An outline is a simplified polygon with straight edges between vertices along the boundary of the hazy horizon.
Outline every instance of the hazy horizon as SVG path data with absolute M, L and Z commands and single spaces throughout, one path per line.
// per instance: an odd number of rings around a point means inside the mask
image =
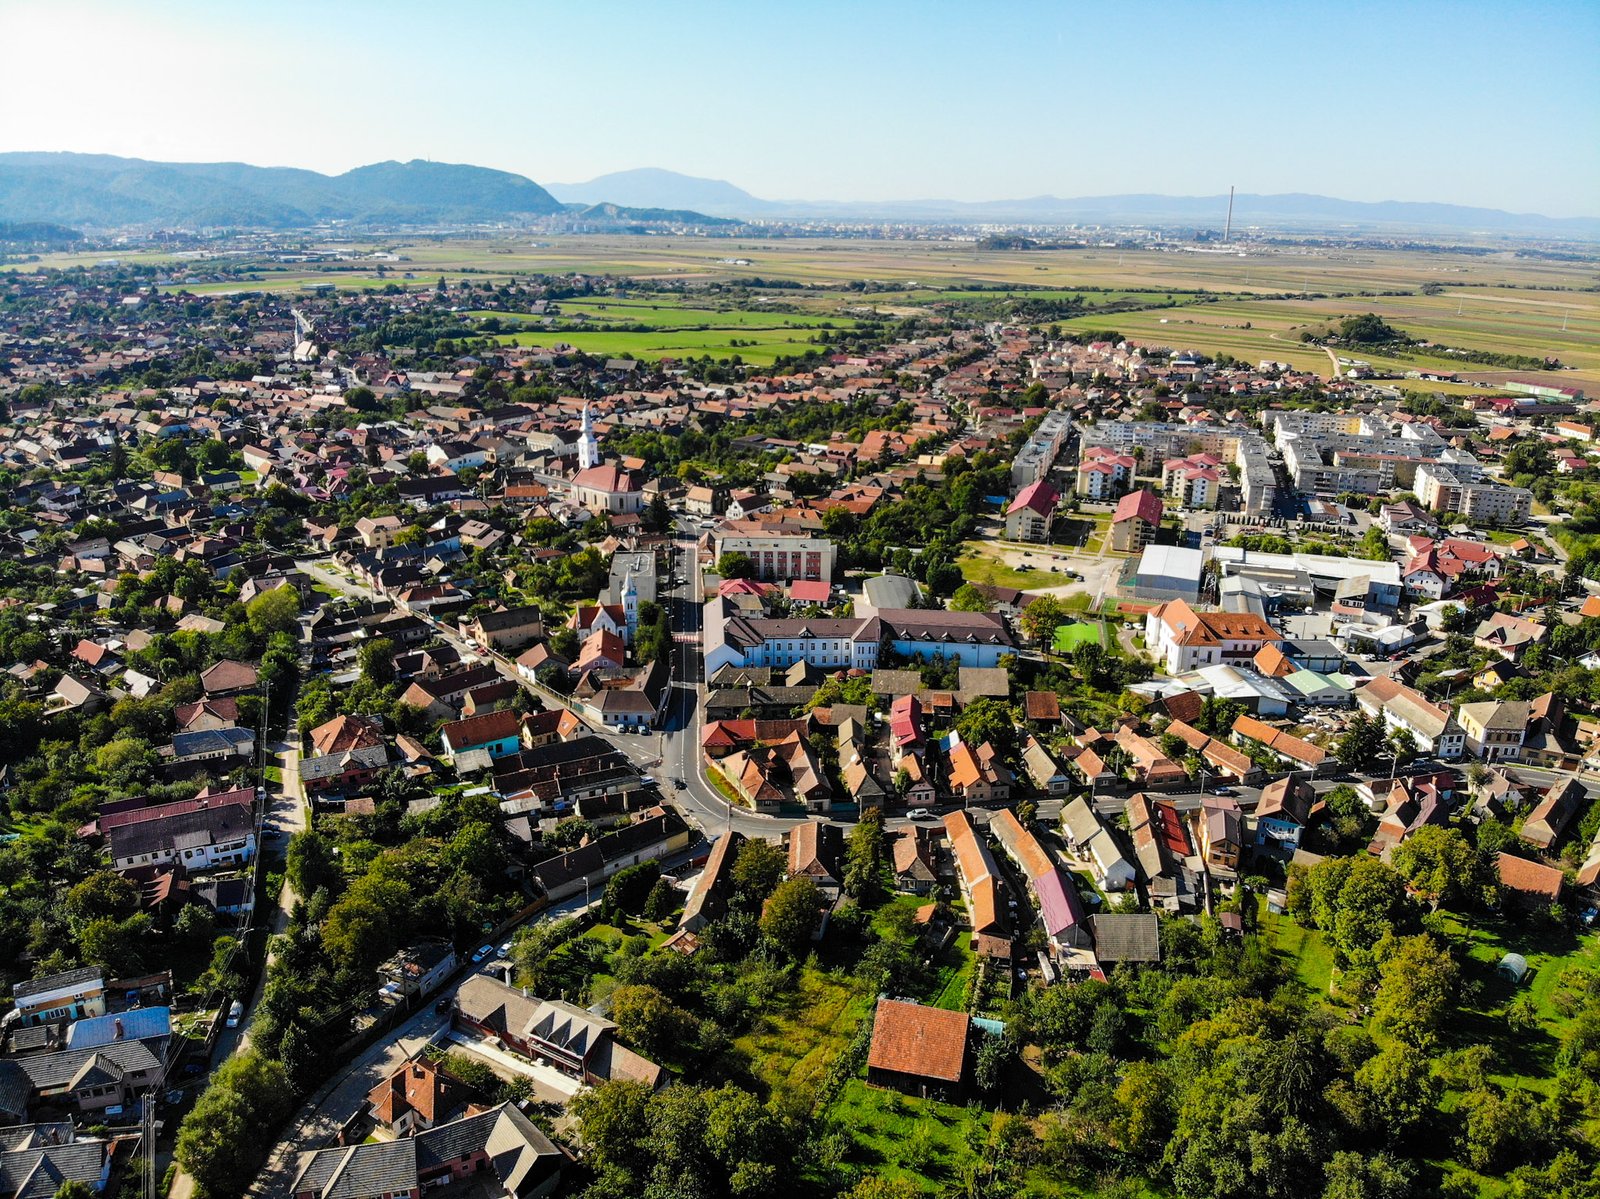
M 1497 5 L 1356 3 L 1310 10 L 1261 2 L 1198 7 L 1158 0 L 1115 7 L 1020 2 L 977 10 L 949 3 L 767 6 L 704 2 L 651 6 L 598 2 L 575 6 L 481 0 L 451 8 L 361 0 L 326 8 L 304 0 L 212 6 L 196 0 L 147 0 L 134 12 L 109 0 L 17 0 L 0 10 L 0 32 L 13 47 L 8 93 L 38 100 L 0 105 L 0 150 L 102 153 L 164 161 L 235 161 L 336 173 L 387 159 L 466 163 L 516 172 L 542 184 L 576 184 L 604 174 L 649 167 L 728 182 L 764 199 L 786 201 L 971 201 L 1132 194 L 1310 193 L 1350 200 L 1447 203 L 1556 217 L 1600 216 L 1600 90 L 1591 81 L 1600 53 L 1600 4 L 1547 2 Z M 1536 87 L 1515 73 L 1537 62 Z

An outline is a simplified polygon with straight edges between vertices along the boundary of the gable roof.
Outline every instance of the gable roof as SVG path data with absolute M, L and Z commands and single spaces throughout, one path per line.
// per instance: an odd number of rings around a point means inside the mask
M 875 1014 L 867 1068 L 955 1083 L 961 1081 L 964 1073 L 970 1018 L 966 1013 L 944 1010 L 902 1000 L 880 999 Z

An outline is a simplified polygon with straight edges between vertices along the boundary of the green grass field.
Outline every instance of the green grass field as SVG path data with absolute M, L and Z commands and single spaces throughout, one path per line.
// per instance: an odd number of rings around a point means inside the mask
M 1312 992 L 1328 997 L 1334 970 L 1334 957 L 1332 949 L 1320 932 L 1303 928 L 1287 915 L 1276 915 L 1268 912 L 1264 898 L 1258 909 L 1259 926 L 1263 935 L 1268 938 L 1273 952 L 1291 962 L 1295 976 Z
M 811 340 L 812 334 L 807 330 L 760 332 L 743 332 L 735 330 L 681 331 L 662 330 L 644 333 L 603 332 L 558 333 L 554 332 L 521 333 L 496 339 L 499 344 L 551 348 L 568 346 L 592 355 L 650 360 L 665 358 L 696 358 L 706 355 L 719 359 L 737 356 L 746 362 L 761 365 L 769 364 L 781 356 L 798 356 L 814 349 L 826 349 Z
M 786 1094 L 804 1101 L 813 1094 L 831 1062 L 846 1049 L 860 1022 L 870 1014 L 873 1000 L 857 986 L 814 969 L 804 969 L 795 990 L 785 995 L 777 1004 L 763 1012 L 753 1029 L 734 1041 L 734 1049 L 746 1058 L 754 1074 L 768 1084 L 775 1094 Z
M 855 328 L 859 322 L 853 318 L 816 313 L 790 313 L 748 308 L 723 309 L 689 306 L 676 301 L 677 297 L 663 297 L 659 300 L 641 300 L 561 301 L 559 313 L 551 316 L 479 310 L 465 314 L 475 319 L 498 318 L 505 325 L 536 325 L 548 319 L 560 325 L 571 325 L 579 318 L 599 331 L 606 331 L 609 327 L 641 324 L 660 330 L 773 330 L 795 328 Z
M 1105 641 L 1103 626 L 1097 622 L 1075 621 L 1056 627 L 1052 643 L 1052 651 L 1059 654 L 1071 654 L 1081 646 L 1090 644 L 1103 645 Z

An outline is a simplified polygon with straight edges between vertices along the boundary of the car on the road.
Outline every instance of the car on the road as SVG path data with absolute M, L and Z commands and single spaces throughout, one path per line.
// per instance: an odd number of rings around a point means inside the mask
M 513 943 L 510 939 L 500 945 L 498 949 L 499 956 L 503 958 L 509 957 L 512 951 Z
M 1232 796 L 1235 792 L 1227 786 L 1218 785 L 1213 788 L 1213 794 L 1220 796 Z
M 924 807 L 909 810 L 907 814 L 908 819 L 915 820 L 923 820 L 932 819 L 933 815 L 930 809 Z
M 185 1097 L 185 1091 L 181 1089 L 173 1089 L 166 1092 L 164 1096 L 165 1102 L 170 1106 L 177 1106 L 183 1104 Z
M 674 777 L 672 781 L 674 788 L 680 790 L 686 789 L 686 781 L 681 777 Z
M 449 996 L 445 996 L 437 1000 L 434 1006 L 434 1012 L 438 1015 L 446 1015 L 452 1010 L 452 1000 Z
M 494 946 L 485 944 L 473 953 L 471 960 L 475 963 L 481 963 L 490 956 L 494 951 Z
M 230 1029 L 237 1028 L 242 1020 L 243 1006 L 242 1001 L 236 999 L 230 1007 L 226 1019 L 226 1027 Z

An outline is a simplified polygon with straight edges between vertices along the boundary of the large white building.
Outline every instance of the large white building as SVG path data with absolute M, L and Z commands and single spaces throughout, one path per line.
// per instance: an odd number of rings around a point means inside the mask
M 725 598 L 716 596 L 705 605 L 703 627 L 705 669 L 708 677 L 725 665 L 786 668 L 800 661 L 825 670 L 857 669 L 871 671 L 877 667 L 882 646 L 905 658 L 929 661 L 940 658 L 967 666 L 995 667 L 1003 655 L 1016 652 L 1015 642 L 1002 618 L 992 614 L 910 609 L 885 609 L 870 617 L 826 618 L 821 619 L 748 617 L 733 614 Z
M 1198 613 L 1186 601 L 1176 600 L 1161 604 L 1147 613 L 1145 635 L 1147 649 L 1171 676 L 1214 664 L 1235 665 L 1248 664 L 1263 646 L 1281 641 L 1281 637 L 1266 620 L 1251 613 L 1212 612 Z

